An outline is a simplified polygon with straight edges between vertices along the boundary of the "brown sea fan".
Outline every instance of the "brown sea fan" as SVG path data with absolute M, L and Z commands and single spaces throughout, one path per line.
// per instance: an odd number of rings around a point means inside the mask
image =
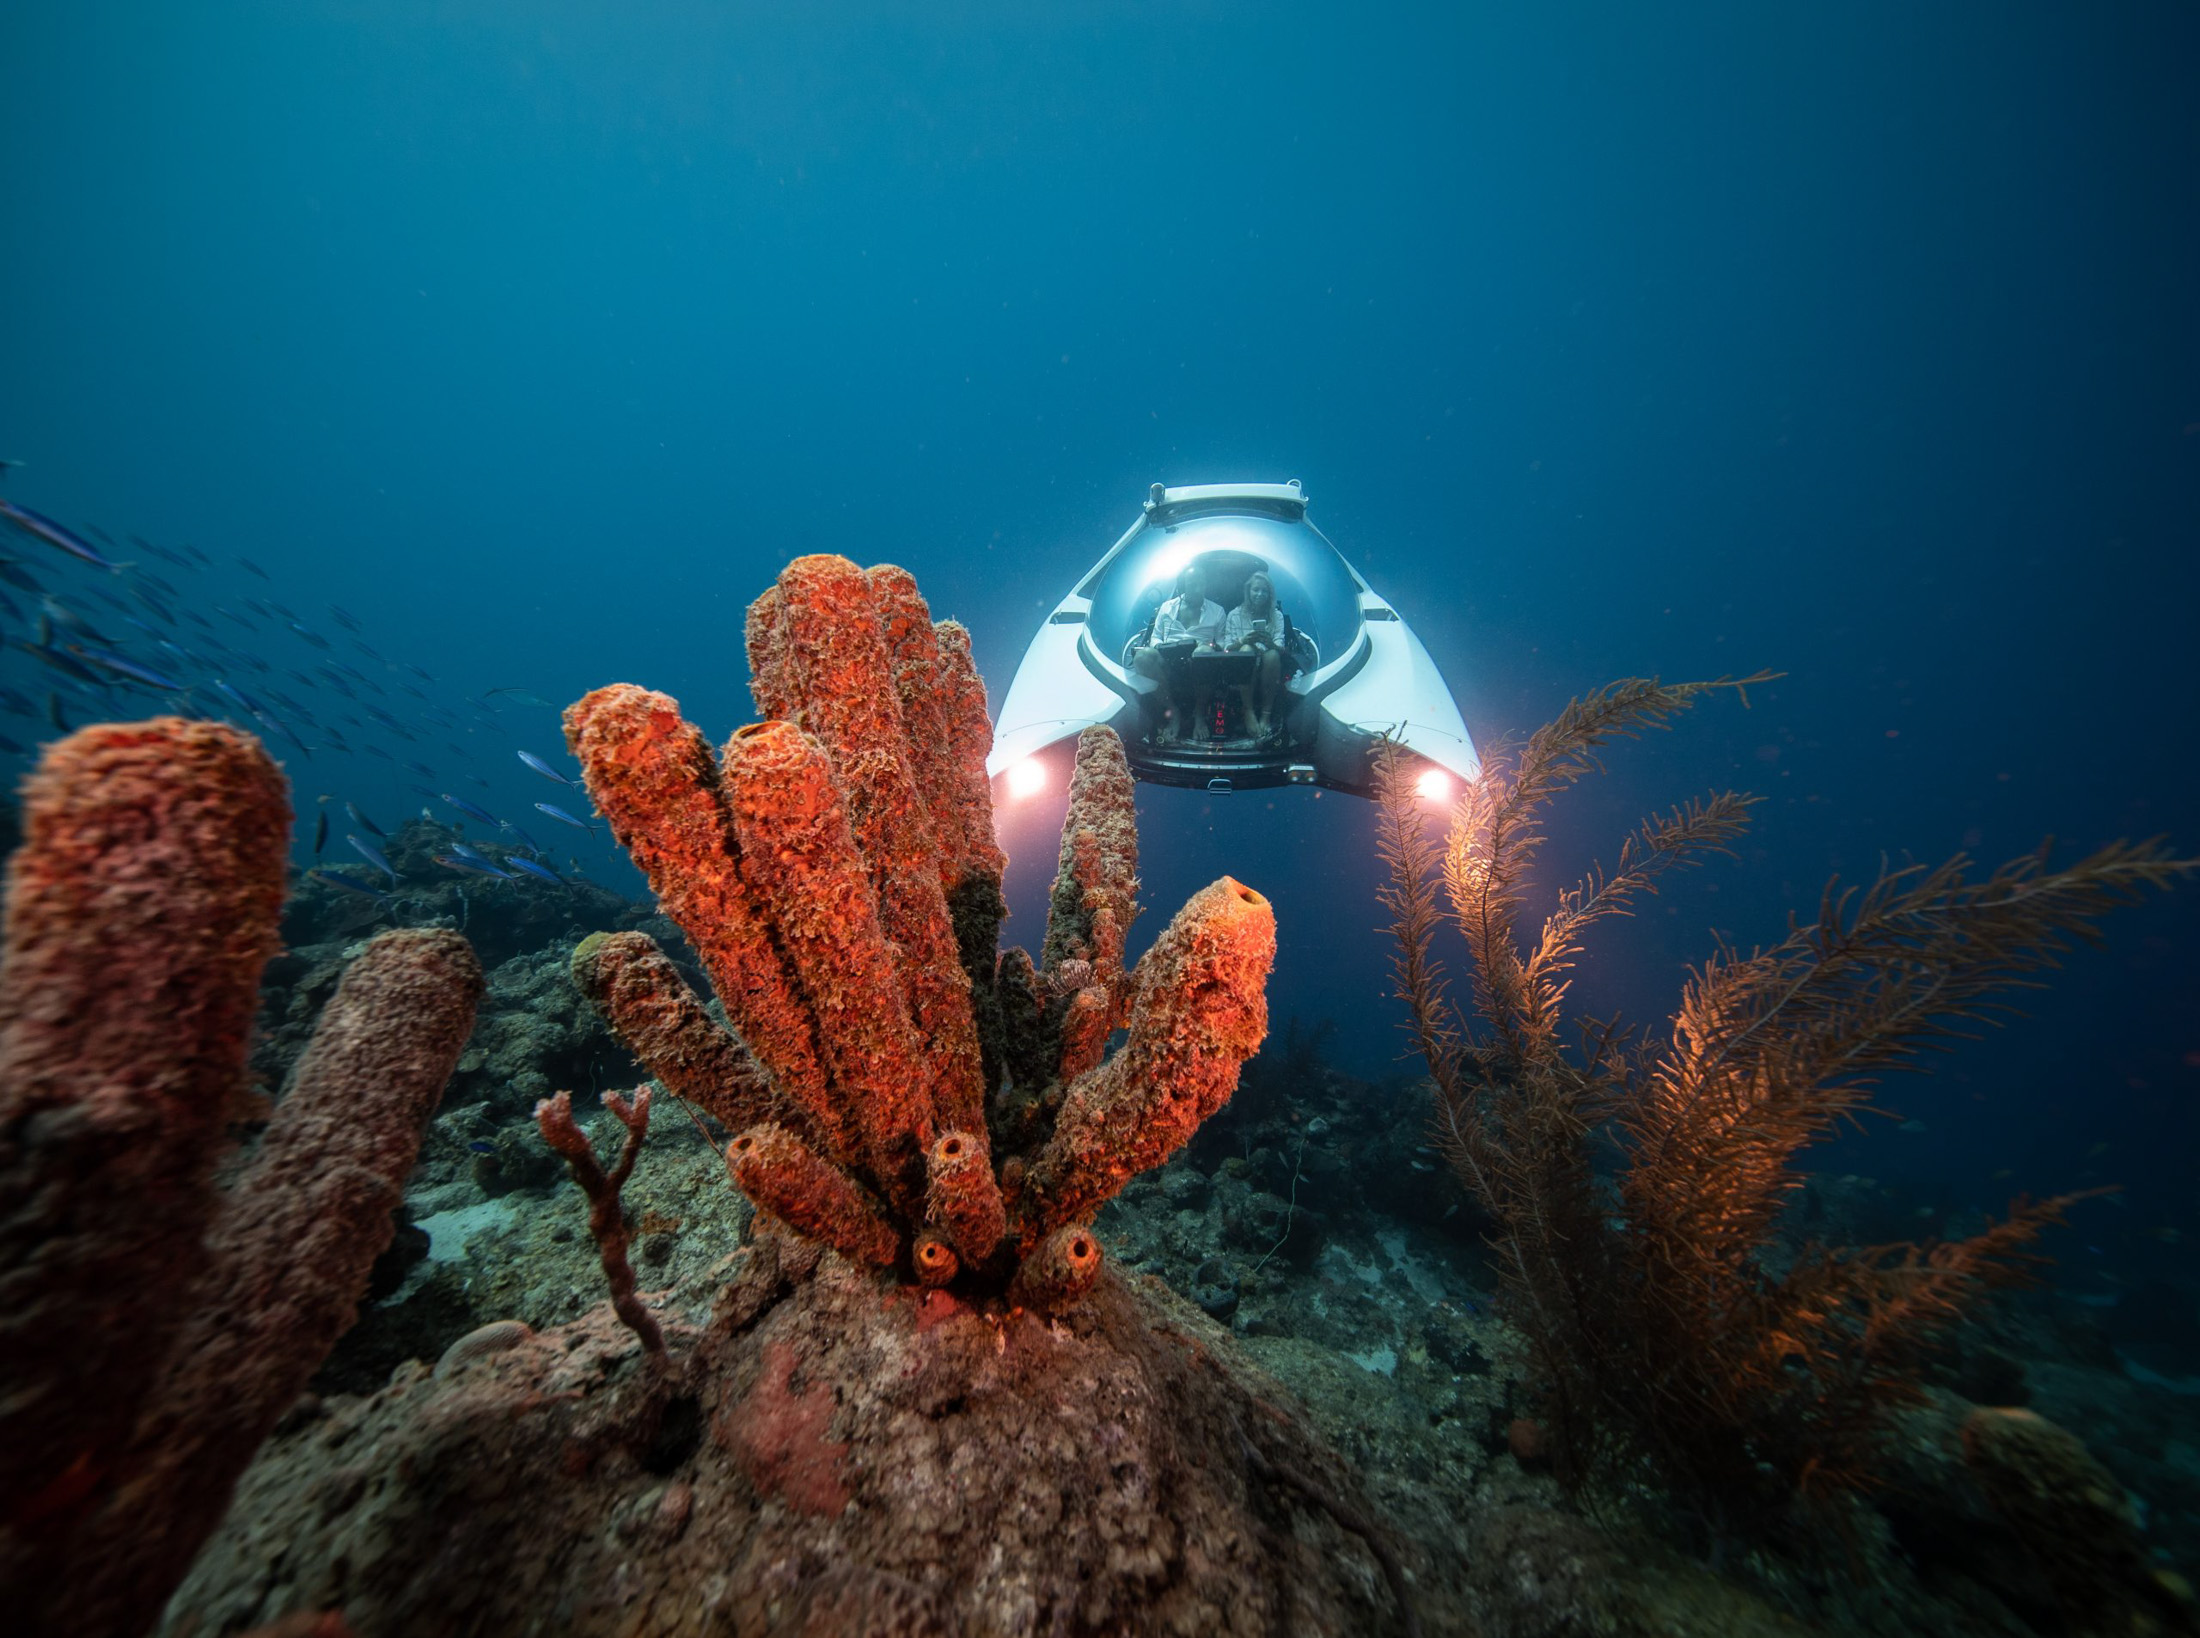
M 1887 1412 L 1916 1396 L 1919 1355 L 1986 1282 L 2023 1276 L 2029 1243 L 2078 1196 L 2014 1205 L 2006 1220 L 1962 1242 L 1850 1249 L 1811 1245 L 1781 1274 L 1763 1256 L 1798 1175 L 1795 1154 L 1862 1110 L 1875 1079 L 2006 1008 L 2006 991 L 2031 983 L 2106 910 L 2193 868 L 2157 843 L 2115 843 L 2057 871 L 2043 849 L 1974 881 L 1961 856 L 1941 866 L 1886 869 L 1862 891 L 1829 885 L 1817 918 L 1763 951 L 1720 949 L 1688 978 L 1665 1040 L 1641 1041 L 1589 1021 L 1567 1042 L 1562 1002 L 1589 928 L 1651 891 L 1665 871 L 1732 848 L 1754 799 L 1720 791 L 1651 819 L 1625 840 L 1612 869 L 1592 868 L 1526 940 L 1518 927 L 1545 802 L 1594 769 L 1609 742 L 1663 725 L 1708 692 L 1767 681 L 1762 675 L 1679 685 L 1625 679 L 1574 702 L 1510 758 L 1496 757 L 1456 804 L 1441 843 L 1424 827 L 1409 769 L 1394 745 L 1377 751 L 1381 851 L 1393 878 L 1381 894 L 1399 942 L 1394 977 L 1434 1085 L 1436 1142 L 1490 1218 L 1508 1314 L 1524 1339 L 1544 1399 L 1559 1472 L 1574 1481 L 1644 1462 L 1725 1517 L 1772 1478 L 1788 1491 L 1864 1486 Z M 1448 919 L 1467 944 L 1479 1030 L 1451 1000 L 1434 942 Z M 1617 1176 L 1600 1176 L 1592 1157 L 1605 1139 L 1617 1144 Z

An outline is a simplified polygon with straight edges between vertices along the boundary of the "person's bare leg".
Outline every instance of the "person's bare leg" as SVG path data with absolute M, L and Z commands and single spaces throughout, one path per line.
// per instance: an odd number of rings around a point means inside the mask
M 1255 737 L 1264 738 L 1272 731 L 1271 717 L 1280 691 L 1281 661 L 1279 653 L 1271 649 L 1262 654 L 1254 682 L 1248 689 L 1248 695 L 1257 693 L 1259 702 L 1257 709 L 1251 709 Z
M 1152 737 L 1156 744 L 1172 744 L 1177 737 L 1175 704 L 1163 657 L 1150 648 L 1138 648 L 1132 653 L 1132 666 L 1136 674 L 1157 684 L 1156 695 L 1160 710 L 1160 718 Z

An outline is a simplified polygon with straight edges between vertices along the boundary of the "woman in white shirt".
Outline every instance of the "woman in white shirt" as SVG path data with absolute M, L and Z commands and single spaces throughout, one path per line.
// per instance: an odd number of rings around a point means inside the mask
M 1272 731 L 1270 717 L 1282 688 L 1287 652 L 1288 625 L 1277 603 L 1271 578 L 1258 570 L 1248 577 L 1240 602 L 1227 614 L 1219 646 L 1226 652 L 1256 652 L 1260 658 L 1251 680 L 1237 687 L 1250 733 L 1256 738 L 1266 738 Z

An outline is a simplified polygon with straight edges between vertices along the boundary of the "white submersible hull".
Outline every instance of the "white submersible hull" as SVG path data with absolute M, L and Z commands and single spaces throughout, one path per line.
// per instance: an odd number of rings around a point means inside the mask
M 1418 763 L 1421 790 L 1434 797 L 1478 776 L 1480 763 L 1457 706 L 1427 652 L 1395 608 L 1368 585 L 1308 517 L 1305 493 L 1293 482 L 1154 486 L 1138 520 L 1058 604 L 1030 644 L 1000 708 L 988 770 L 1007 798 L 1064 786 L 1079 731 L 1103 723 L 1118 730 L 1138 779 L 1225 792 L 1301 783 L 1369 795 L 1374 744 L 1387 733 Z M 1254 573 L 1266 573 L 1291 627 L 1282 683 L 1263 734 L 1246 704 L 1256 657 L 1157 641 L 1153 618 L 1162 603 L 1176 595 L 1187 567 L 1196 571 L 1209 601 L 1234 610 Z

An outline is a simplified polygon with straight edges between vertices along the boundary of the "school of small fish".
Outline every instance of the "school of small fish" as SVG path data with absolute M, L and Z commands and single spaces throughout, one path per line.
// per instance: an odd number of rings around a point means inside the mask
M 81 531 L 17 501 L 0 496 L 0 614 L 13 630 L 0 647 L 0 662 L 35 664 L 20 687 L 0 674 L 0 711 L 33 725 L 20 739 L 0 732 L 0 755 L 19 757 L 85 721 L 158 712 L 224 720 L 258 734 L 274 751 L 330 768 L 314 754 L 381 758 L 428 782 L 442 777 L 423 757 L 439 744 L 456 759 L 462 780 L 491 791 L 457 737 L 510 733 L 509 709 L 556 709 L 539 695 L 519 687 L 498 687 L 449 705 L 427 691 L 438 679 L 419 665 L 386 657 L 366 640 L 364 622 L 337 604 L 325 605 L 335 637 L 268 595 L 232 593 L 203 605 L 144 561 L 154 558 L 203 591 L 218 591 L 228 571 L 196 546 L 166 547 L 132 534 L 121 545 L 94 526 Z M 577 859 L 561 874 L 524 828 L 431 783 L 409 787 L 496 834 L 494 856 L 462 840 L 434 856 L 440 867 L 462 874 L 567 887 Z M 341 838 L 375 878 L 322 861 L 330 840 L 330 794 L 315 801 L 308 878 L 391 907 L 402 874 L 381 846 L 390 835 L 347 796 L 341 805 L 352 826 Z M 578 780 L 528 748 L 513 753 L 525 770 L 584 795 Z M 561 825 L 597 838 L 601 826 L 549 802 L 535 809 Z M 232 555 L 232 565 L 272 588 L 275 577 L 247 557 Z M 310 649 L 292 664 L 269 658 L 293 642 Z M 248 646 L 225 634 L 219 618 L 263 641 Z M 372 669 L 336 656 L 339 639 Z M 51 549 L 56 557 L 19 555 L 31 545 Z

